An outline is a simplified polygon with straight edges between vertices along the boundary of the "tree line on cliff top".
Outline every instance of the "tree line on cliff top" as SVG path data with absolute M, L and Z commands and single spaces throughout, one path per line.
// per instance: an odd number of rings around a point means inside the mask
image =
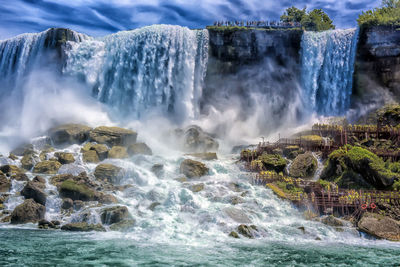
M 291 23 L 289 22 L 300 23 L 305 30 L 314 31 L 321 31 L 335 29 L 335 26 L 327 14 L 321 9 L 315 9 L 307 12 L 306 8 L 300 9 L 293 6 L 286 9 L 284 13 L 280 18 L 281 22 Z M 389 25 L 400 26 L 400 0 L 382 0 L 382 6 L 373 10 L 369 10 L 360 14 L 357 21 L 360 26 L 366 26 Z

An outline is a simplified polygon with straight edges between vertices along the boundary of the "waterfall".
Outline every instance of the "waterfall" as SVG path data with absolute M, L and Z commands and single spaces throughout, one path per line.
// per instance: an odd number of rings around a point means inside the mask
M 302 49 L 302 66 L 301 77 L 303 89 L 303 99 L 305 106 L 310 108 L 311 111 L 323 115 L 342 115 L 349 109 L 352 90 L 354 66 L 358 33 L 358 29 L 350 29 L 346 30 L 333 30 L 321 32 L 304 32 L 301 45 Z
M 85 35 L 65 29 L 55 29 L 53 28 L 39 33 L 26 33 L 7 40 L 0 41 L 0 80 L 1 86 L 0 91 L 0 95 L 7 93 L 11 93 L 16 88 L 20 87 L 25 84 L 25 79 L 32 70 L 41 68 L 47 65 L 53 58 L 47 54 L 43 55 L 60 46 L 67 41 L 72 41 L 77 42 L 88 39 L 89 37 Z
M 194 118 L 198 113 L 198 103 L 202 93 L 202 85 L 206 70 L 208 55 L 208 32 L 204 30 L 190 30 L 186 27 L 163 25 L 155 25 L 130 31 L 119 32 L 105 37 L 73 44 L 67 54 L 67 63 L 64 69 L 64 73 L 79 77 L 92 88 L 94 96 L 99 100 L 116 109 L 123 114 L 128 115 L 132 118 L 141 118 L 149 112 L 157 110 L 164 114 L 169 113 L 179 121 L 189 118 Z

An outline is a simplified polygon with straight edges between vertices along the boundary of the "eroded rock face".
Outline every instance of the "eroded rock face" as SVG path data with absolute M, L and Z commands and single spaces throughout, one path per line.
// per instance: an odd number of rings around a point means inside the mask
M 91 140 L 100 144 L 107 144 L 111 146 L 125 146 L 136 142 L 137 133 L 131 130 L 125 129 L 118 127 L 111 127 L 101 126 L 96 128 L 90 132 L 90 140 Z
M 394 241 L 400 241 L 400 223 L 386 216 L 365 212 L 358 224 L 359 231 L 360 230 L 378 238 L 388 239 Z
M 208 174 L 209 169 L 206 166 L 206 165 L 200 162 L 188 159 L 187 159 L 183 161 L 180 166 L 180 172 L 185 175 L 189 178 L 194 178 L 203 176 Z
M 122 170 L 123 172 L 123 169 L 117 166 L 110 164 L 99 164 L 96 168 L 94 174 L 95 177 L 100 180 L 107 181 L 111 183 L 118 183 L 120 179 L 123 175 Z
M 294 160 L 291 166 L 290 167 L 290 175 L 296 178 L 311 178 L 314 176 L 315 172 L 317 169 L 318 163 L 316 159 L 312 154 L 311 152 L 307 152 L 304 154 L 298 155 Z
M 27 199 L 20 205 L 15 208 L 11 215 L 11 224 L 23 224 L 28 223 L 30 222 L 35 223 L 44 218 L 44 217 L 46 210 L 45 206 L 35 202 L 33 199 Z
M 36 183 L 32 181 L 29 181 L 25 186 L 21 192 L 21 195 L 25 197 L 25 199 L 32 199 L 36 202 L 42 205 L 45 205 L 46 203 L 46 195 L 44 191 L 42 189 L 42 185 L 41 187 L 40 183 Z
M 57 145 L 69 143 L 67 144 L 73 144 L 75 143 L 80 144 L 84 142 L 88 139 L 89 135 L 89 132 L 93 129 L 89 127 L 84 125 L 78 124 L 64 124 L 66 125 L 61 125 L 53 128 L 48 131 L 48 134 L 56 146 Z

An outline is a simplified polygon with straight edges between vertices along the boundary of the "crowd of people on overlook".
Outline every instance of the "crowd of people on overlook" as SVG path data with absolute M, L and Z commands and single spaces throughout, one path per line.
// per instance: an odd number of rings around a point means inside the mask
M 270 21 L 241 21 L 243 20 L 238 21 L 234 20 L 236 21 L 216 21 L 214 22 L 214 26 L 230 26 L 251 27 L 288 27 L 286 28 L 295 27 L 301 27 L 301 24 L 298 22 L 290 22 Z

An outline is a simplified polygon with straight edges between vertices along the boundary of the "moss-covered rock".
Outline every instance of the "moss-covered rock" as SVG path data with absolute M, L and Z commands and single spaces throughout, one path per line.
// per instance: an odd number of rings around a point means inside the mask
M 0 167 L 0 171 L 4 173 L 5 175 L 10 177 L 10 176 L 22 173 L 25 173 L 25 171 L 24 171 L 16 166 L 17 165 L 3 165 Z
M 64 124 L 66 125 L 61 125 L 53 128 L 48 131 L 48 133 L 54 144 L 58 145 L 67 143 L 72 144 L 76 143 L 80 144 L 87 140 L 89 136 L 89 132 L 93 129 L 89 127 L 84 125 L 76 124 Z
M 104 232 L 106 231 L 104 227 L 100 224 L 89 224 L 86 222 L 80 222 L 76 223 L 72 223 L 66 224 L 61 227 L 61 230 L 67 231 L 84 232 L 95 231 Z
M 137 133 L 131 130 L 126 129 L 118 127 L 111 127 L 101 126 L 96 128 L 90 132 L 90 140 L 102 144 L 107 144 L 111 146 L 126 146 L 136 142 Z
M 183 161 L 180 166 L 180 173 L 184 174 L 185 175 L 189 178 L 194 178 L 203 176 L 207 174 L 208 174 L 209 169 L 206 166 L 206 165 L 200 162 L 188 159 L 187 159 Z
M 90 163 L 98 163 L 100 160 L 97 153 L 93 150 L 88 150 L 90 151 L 84 151 L 82 155 L 82 158 L 83 162 Z
M 57 170 L 63 165 L 59 162 L 54 160 L 49 160 L 47 161 L 43 161 L 36 164 L 33 170 L 34 173 L 53 174 L 55 174 L 59 171 Z
M 34 166 L 37 161 L 37 160 L 34 154 L 25 154 L 21 160 L 21 167 L 26 170 L 31 170 L 33 166 Z
M 152 155 L 152 151 L 148 145 L 144 143 L 135 143 L 137 144 L 132 144 L 128 146 L 128 154 L 132 156 L 133 155 L 141 154 L 146 155 Z
M 86 201 L 95 200 L 95 195 L 96 197 L 95 191 L 94 191 L 85 185 L 83 184 L 79 184 L 75 181 L 70 179 L 63 182 L 62 183 L 59 189 L 60 196 L 64 198 L 69 198 L 73 200 L 79 200 Z
M 366 187 L 366 185 L 369 185 L 379 189 L 386 189 L 393 185 L 394 181 L 399 179 L 400 175 L 393 172 L 386 168 L 383 160 L 373 153 L 360 147 L 353 147 L 348 145 L 337 150 L 331 153 L 328 160 L 328 164 L 321 174 L 322 179 L 335 182 L 341 187 L 360 188 Z
M 121 221 L 117 223 L 110 225 L 110 230 L 114 231 L 118 231 L 125 232 L 130 230 L 134 227 L 135 223 L 136 223 L 134 219 L 127 219 L 122 221 Z
M 287 164 L 287 162 L 282 156 L 275 154 L 263 154 L 257 159 L 261 161 L 263 165 L 266 170 L 272 170 L 277 172 L 278 173 L 283 172 Z
M 30 222 L 35 223 L 44 218 L 44 217 L 46 210 L 45 206 L 35 202 L 33 199 L 27 199 L 21 204 L 15 208 L 11 215 L 11 224 L 23 224 L 28 223 Z
M 297 178 L 312 178 L 315 173 L 317 169 L 318 164 L 317 160 L 313 155 L 311 152 L 307 152 L 304 154 L 298 155 L 294 160 L 291 166 L 290 167 L 290 176 Z
M 126 148 L 122 146 L 113 146 L 109 151 L 108 153 L 108 157 L 111 158 L 117 159 L 121 159 L 129 157 L 128 153 Z
M 75 162 L 75 159 L 72 153 L 61 152 L 57 152 L 54 154 L 55 156 L 61 164 L 70 164 Z
M 123 175 L 123 169 L 117 166 L 110 164 L 99 164 L 96 168 L 94 174 L 95 177 L 100 180 L 107 181 L 111 183 L 118 183 L 120 179 Z
M 288 146 L 283 149 L 283 154 L 286 158 L 291 159 L 292 159 L 296 158 L 299 154 L 303 154 L 304 152 L 304 150 L 298 146 L 294 145 L 292 146 Z

